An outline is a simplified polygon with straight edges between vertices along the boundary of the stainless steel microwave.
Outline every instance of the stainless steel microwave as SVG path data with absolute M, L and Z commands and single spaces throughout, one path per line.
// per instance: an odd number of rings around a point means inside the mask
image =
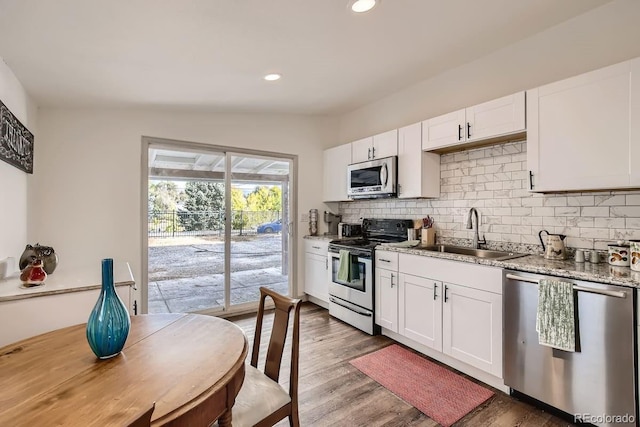
M 348 190 L 347 192 L 349 197 L 355 199 L 393 197 L 397 192 L 397 156 L 383 158 L 364 162 L 349 165 L 347 171 Z

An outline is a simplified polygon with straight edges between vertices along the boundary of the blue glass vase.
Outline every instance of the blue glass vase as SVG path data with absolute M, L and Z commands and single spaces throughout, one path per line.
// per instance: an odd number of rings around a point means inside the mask
M 89 345 L 98 358 L 103 359 L 107 359 L 115 356 L 119 354 L 124 346 L 130 329 L 130 318 L 126 307 L 117 294 L 114 284 L 113 275 L 113 259 L 102 259 L 102 288 L 99 298 L 90 315 L 87 323 L 86 334 Z

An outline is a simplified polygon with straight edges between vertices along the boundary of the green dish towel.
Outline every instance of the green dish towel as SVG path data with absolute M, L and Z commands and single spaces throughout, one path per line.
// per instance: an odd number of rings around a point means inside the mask
M 539 344 L 574 353 L 576 340 L 575 321 L 575 313 L 573 287 L 572 283 L 561 281 L 544 279 L 539 281 L 538 292 L 538 303 L 536 323 L 536 328 L 539 338 Z
M 339 255 L 339 266 L 337 278 L 340 282 L 349 283 L 354 280 L 359 280 L 359 268 L 356 256 L 352 256 L 348 250 L 340 250 Z

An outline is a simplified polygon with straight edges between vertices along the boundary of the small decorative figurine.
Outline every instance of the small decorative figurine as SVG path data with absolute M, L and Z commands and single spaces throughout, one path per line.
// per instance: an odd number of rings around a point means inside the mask
M 31 287 L 43 285 L 47 277 L 47 274 L 44 269 L 42 260 L 36 259 L 26 267 L 22 271 L 20 277 L 24 287 Z
M 20 270 L 24 270 L 28 266 L 36 259 L 42 259 L 44 271 L 48 274 L 52 274 L 56 268 L 58 261 L 58 257 L 53 248 L 46 246 L 42 246 L 37 243 L 33 245 L 28 244 L 20 258 L 19 265 Z

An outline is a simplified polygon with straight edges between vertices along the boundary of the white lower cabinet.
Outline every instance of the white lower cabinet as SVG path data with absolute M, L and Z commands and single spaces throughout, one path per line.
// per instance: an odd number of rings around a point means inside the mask
M 499 377 L 502 377 L 502 296 L 497 294 L 457 285 L 445 283 L 445 296 L 442 313 L 444 335 L 442 342 L 443 352 L 455 358 Z
M 375 323 L 382 327 L 394 332 L 398 332 L 398 287 L 396 282 L 398 273 L 380 268 L 376 268 L 375 278 L 376 288 L 376 301 L 382 302 L 375 311 Z
M 382 269 L 376 263 L 376 323 L 382 327 L 384 332 L 394 332 L 410 347 L 413 343 L 418 351 L 426 347 L 435 351 L 428 354 L 436 359 L 443 354 L 442 361 L 448 364 L 449 357 L 487 373 L 497 379 L 502 378 L 502 271 L 498 268 L 421 256 L 399 253 L 397 270 Z M 455 368 L 463 370 L 462 363 Z M 397 276 L 397 284 L 393 279 Z
M 375 251 L 375 306 L 374 315 L 375 323 L 380 326 L 393 332 L 398 332 L 398 275 L 397 271 L 398 259 L 398 253 L 383 251 Z
M 328 286 L 328 273 L 329 269 L 328 260 L 328 242 L 315 240 L 305 240 L 305 277 L 304 292 L 326 303 L 329 301 Z
M 442 282 L 425 278 L 399 273 L 399 282 L 400 306 L 401 308 L 399 319 L 399 331 L 402 335 L 419 343 L 442 352 L 442 299 L 441 295 L 443 290 Z

